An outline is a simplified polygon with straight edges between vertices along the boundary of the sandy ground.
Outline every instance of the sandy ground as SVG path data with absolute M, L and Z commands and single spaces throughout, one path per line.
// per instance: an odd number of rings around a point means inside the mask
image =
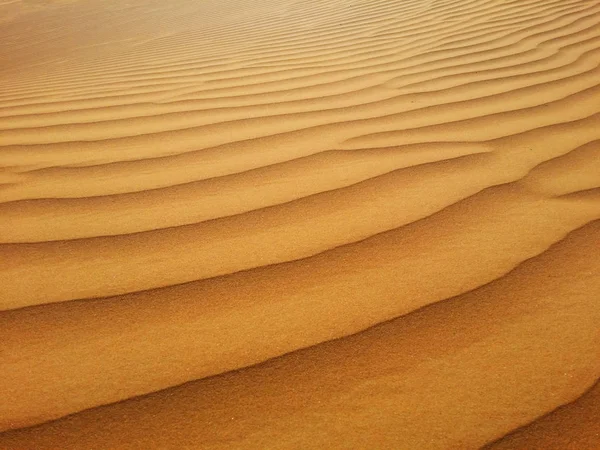
M 600 449 L 600 3 L 588 0 L 160 0 L 0 0 L 0 450 L 186 449 Z

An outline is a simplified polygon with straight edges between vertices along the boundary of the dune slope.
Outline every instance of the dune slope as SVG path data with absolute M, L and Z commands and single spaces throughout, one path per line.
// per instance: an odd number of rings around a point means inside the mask
M 583 0 L 412 0 L 406 1 L 202 0 L 104 2 L 99 0 L 0 0 L 0 268 L 0 449 L 206 448 L 383 448 L 418 449 L 600 448 L 598 425 L 600 354 L 600 3 Z

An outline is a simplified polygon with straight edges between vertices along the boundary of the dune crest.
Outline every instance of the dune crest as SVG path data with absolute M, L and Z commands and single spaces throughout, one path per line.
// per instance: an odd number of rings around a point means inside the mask
M 240 0 L 129 0 L 121 3 L 95 0 L 0 0 L 0 96 L 0 449 L 216 448 L 577 448 L 600 447 L 595 421 L 579 419 L 598 416 L 600 257 L 600 5 L 586 0 L 465 1 L 451 0 L 370 1 Z

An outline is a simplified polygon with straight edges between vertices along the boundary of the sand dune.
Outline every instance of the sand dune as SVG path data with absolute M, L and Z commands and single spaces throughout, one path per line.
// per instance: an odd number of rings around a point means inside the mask
M 418 449 L 600 448 L 597 389 L 600 367 L 600 4 L 583 0 L 412 0 L 408 1 L 202 0 L 102 2 L 98 0 L 0 0 L 0 118 L 0 449 L 213 448 L 383 448 Z

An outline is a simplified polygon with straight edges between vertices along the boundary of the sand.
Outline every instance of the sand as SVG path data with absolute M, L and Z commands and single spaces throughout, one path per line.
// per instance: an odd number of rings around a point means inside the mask
M 97 0 L 0 0 L 0 450 L 113 449 L 600 449 L 600 4 L 587 0 L 325 0 L 194 0 L 109 2 Z

